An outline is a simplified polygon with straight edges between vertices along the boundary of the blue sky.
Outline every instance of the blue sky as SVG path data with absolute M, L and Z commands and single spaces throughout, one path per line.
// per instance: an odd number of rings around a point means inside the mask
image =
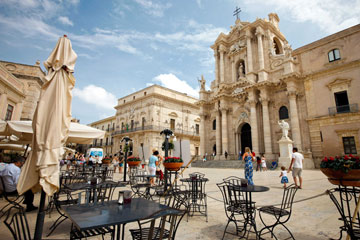
M 83 123 L 89 123 L 114 114 L 114 108 L 117 99 L 146 87 L 151 84 L 157 84 L 196 96 L 199 88 L 197 79 L 203 74 L 209 85 L 214 78 L 214 63 L 213 52 L 210 48 L 220 32 L 228 32 L 236 19 L 231 15 L 237 5 L 242 9 L 240 20 L 252 22 L 258 18 L 267 18 L 268 13 L 276 12 L 280 18 L 280 29 L 294 49 L 356 24 L 360 23 L 360 0 L 262 0 L 175 0 L 171 1 L 159 0 L 26 0 L 0 0 L 0 59 L 4 60 L 33 65 L 38 59 L 42 62 L 47 58 L 60 36 L 67 33 L 78 56 L 75 71 L 76 83 L 73 100 L 73 115 Z

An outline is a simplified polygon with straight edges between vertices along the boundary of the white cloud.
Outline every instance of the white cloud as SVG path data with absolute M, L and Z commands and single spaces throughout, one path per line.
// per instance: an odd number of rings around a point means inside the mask
M 173 90 L 183 93 L 185 93 L 191 96 L 198 98 L 199 94 L 198 93 L 199 89 L 196 89 L 192 87 L 185 81 L 181 80 L 174 75 L 175 74 L 169 73 L 171 74 L 161 74 L 152 79 L 155 82 L 160 82 L 160 85 Z M 149 82 L 146 86 L 151 86 Z
M 59 16 L 61 17 L 58 17 L 59 22 L 65 25 L 73 26 L 73 23 L 68 17 L 64 16 Z
M 148 14 L 157 17 L 161 17 L 164 15 L 164 11 L 172 6 L 170 3 L 162 4 L 164 3 L 156 3 L 155 1 L 147 0 L 133 0 L 145 9 Z
M 97 108 L 107 110 L 111 110 L 115 111 L 114 108 L 117 104 L 117 100 L 115 96 L 111 93 L 106 91 L 104 88 L 93 85 L 89 85 L 81 89 L 75 88 L 73 89 L 73 93 L 74 97 L 76 97 L 89 104 L 95 105 Z
M 306 22 L 308 21 L 316 25 L 326 33 L 331 34 L 352 26 L 358 24 L 360 21 L 360 0 L 349 0 L 345 1 L 339 0 L 294 0 L 290 1 L 286 0 L 270 0 L 266 1 L 258 0 L 246 0 L 245 4 L 256 8 L 260 4 L 264 4 L 276 9 L 276 12 L 287 17 L 291 18 L 295 21 L 300 22 Z

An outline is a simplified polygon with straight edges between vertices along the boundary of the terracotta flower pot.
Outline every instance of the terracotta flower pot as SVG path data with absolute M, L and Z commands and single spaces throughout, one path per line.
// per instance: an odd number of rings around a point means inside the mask
M 335 170 L 328 168 L 320 168 L 320 169 L 328 178 L 329 182 L 335 185 L 350 186 L 355 186 L 360 187 L 360 169 L 354 169 L 350 170 L 346 173 L 340 170 Z
M 142 162 L 140 161 L 127 161 L 127 163 L 128 165 L 134 167 L 132 166 L 137 166 Z
M 183 164 L 183 162 L 171 162 L 169 163 L 163 163 L 163 164 L 165 168 L 166 169 L 170 171 L 178 171 Z

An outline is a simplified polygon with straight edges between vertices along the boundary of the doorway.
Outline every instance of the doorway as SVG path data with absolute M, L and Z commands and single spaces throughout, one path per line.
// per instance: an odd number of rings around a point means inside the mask
M 246 147 L 250 147 L 251 151 L 252 149 L 251 132 L 251 126 L 247 123 L 246 123 L 242 126 L 241 130 L 241 134 L 240 138 L 241 142 L 241 152 L 243 155 L 245 148 Z

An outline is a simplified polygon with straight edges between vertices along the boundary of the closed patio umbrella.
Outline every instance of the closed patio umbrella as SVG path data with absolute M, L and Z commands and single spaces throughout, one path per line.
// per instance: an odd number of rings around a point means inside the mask
M 59 39 L 56 46 L 44 64 L 48 72 L 45 78 L 46 82 L 42 87 L 39 100 L 36 108 L 32 124 L 33 131 L 32 142 L 32 150 L 23 167 L 19 178 L 17 189 L 20 195 L 30 189 L 35 190 L 42 189 L 39 212 L 36 225 L 35 235 L 34 239 L 41 239 L 44 217 L 43 207 L 44 209 L 45 193 L 51 197 L 59 188 L 59 159 L 62 152 L 62 148 L 68 137 L 71 118 L 71 110 L 72 90 L 75 84 L 75 79 L 72 74 L 74 70 L 77 55 L 72 49 L 70 40 L 65 36 Z

